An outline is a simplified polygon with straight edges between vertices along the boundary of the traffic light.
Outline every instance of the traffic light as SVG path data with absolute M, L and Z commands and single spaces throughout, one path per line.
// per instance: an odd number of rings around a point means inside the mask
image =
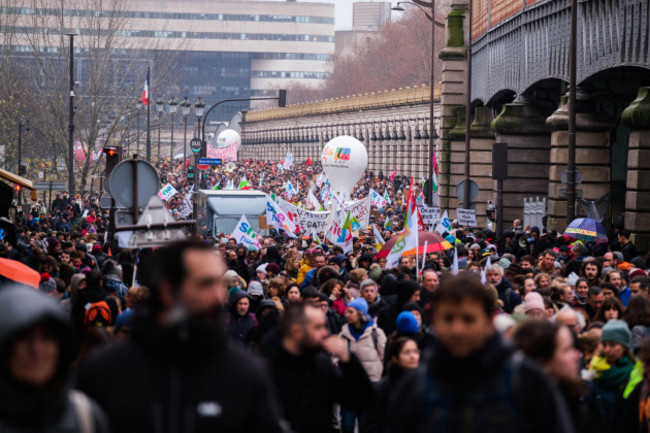
M 112 172 L 115 166 L 121 161 L 122 151 L 121 146 L 107 146 L 102 149 L 102 151 L 106 156 L 105 176 L 108 177 Z
M 17 173 L 21 176 L 25 176 L 27 172 L 27 166 L 21 164 L 19 168 L 19 173 Z
M 278 107 L 286 107 L 286 100 L 287 90 L 283 89 L 282 89 L 279 90 L 278 101 Z
M 194 181 L 194 167 L 195 166 L 191 165 L 187 167 L 187 177 L 188 181 Z
M 17 184 L 14 186 L 14 190 L 16 194 L 20 193 L 22 189 L 21 185 Z

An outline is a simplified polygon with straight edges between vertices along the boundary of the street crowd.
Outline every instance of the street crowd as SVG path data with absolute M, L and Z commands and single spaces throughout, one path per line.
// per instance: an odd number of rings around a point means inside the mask
M 4 227 L 0 256 L 30 267 L 40 274 L 38 289 L 21 286 L 4 274 L 0 291 L 0 432 L 419 432 L 650 432 L 650 258 L 639 255 L 623 225 L 613 224 L 604 243 L 582 242 L 542 227 L 524 227 L 518 219 L 501 234 L 486 228 L 453 226 L 443 235 L 454 247 L 426 254 L 424 258 L 403 255 L 397 268 L 386 269 L 386 259 L 377 257 L 378 247 L 372 226 L 356 229 L 351 252 L 310 234 L 293 237 L 273 229 L 261 236 L 261 250 L 241 246 L 226 233 L 199 236 L 158 248 L 136 251 L 121 248 L 107 236 L 108 212 L 99 207 L 97 197 L 61 195 L 48 208 L 37 204 L 12 227 Z M 320 164 L 297 163 L 285 168 L 276 162 L 242 161 L 233 169 L 220 168 L 201 173 L 203 188 L 221 188 L 246 181 L 255 189 L 282 196 L 289 180 L 297 191 L 290 201 L 307 204 L 309 191 L 321 198 L 322 186 L 314 186 Z M 372 189 L 391 200 L 372 219 L 386 241 L 401 231 L 405 215 L 405 194 L 412 180 L 395 174 L 365 172 L 351 196 L 365 198 Z M 161 185 L 171 183 L 179 193 L 167 201 L 169 208 L 178 214 L 191 188 L 182 162 L 159 162 Z

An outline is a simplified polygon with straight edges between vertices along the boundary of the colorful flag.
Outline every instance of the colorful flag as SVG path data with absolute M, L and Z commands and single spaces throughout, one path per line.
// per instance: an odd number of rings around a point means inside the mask
M 235 238 L 238 244 L 243 244 L 247 246 L 251 246 L 258 250 L 262 249 L 257 235 L 249 223 L 245 215 L 242 215 L 235 229 L 231 235 L 231 239 Z
M 372 188 L 370 191 L 371 202 L 371 206 L 375 206 L 379 209 L 383 209 L 386 205 L 387 203 L 383 196 L 382 196 L 374 190 Z
M 293 162 L 293 157 L 291 153 L 289 152 L 287 152 L 287 154 L 285 158 L 284 164 L 283 164 L 285 169 L 289 169 L 292 166 Z
M 289 197 L 291 197 L 297 193 L 297 191 L 290 181 L 288 181 L 286 185 L 286 192 Z
M 379 231 L 375 223 L 371 226 L 373 227 L 373 232 L 375 240 L 375 246 L 379 251 L 381 248 L 385 243 L 385 241 L 383 237 Z
M 451 230 L 452 226 L 448 216 L 448 212 L 446 211 L 445 211 L 442 216 L 440 221 L 436 227 L 435 226 L 435 231 L 442 235 L 446 232 L 452 231 Z
M 258 189 L 261 188 L 265 175 L 265 172 L 263 172 L 259 182 Z
M 389 194 L 388 193 L 386 189 L 384 195 L 384 200 L 389 204 L 387 205 L 391 205 L 392 204 L 390 198 Z
M 435 152 L 433 154 L 433 173 L 434 173 L 433 177 L 432 188 L 434 193 L 438 191 L 439 169 L 438 163 L 437 162 L 437 158 Z
M 150 82 L 149 72 L 147 72 L 147 74 L 141 99 L 142 103 L 146 106 L 148 106 L 150 97 L 149 92 L 149 80 Z
M 414 223 L 415 219 L 411 217 L 411 222 L 405 225 L 404 229 L 400 234 L 390 251 L 387 257 L 386 269 L 390 269 L 398 266 L 401 257 L 404 252 L 414 249 L 417 249 L 418 245 L 418 233 L 416 224 Z
M 296 226 L 289 217 L 270 196 L 267 195 L 267 210 L 266 208 L 267 224 L 268 224 L 279 229 L 285 230 L 290 237 L 295 237 Z
M 241 190 L 251 190 L 252 188 L 245 175 L 244 176 L 240 181 L 238 189 Z
M 313 162 L 311 160 L 309 156 L 306 161 L 306 165 L 313 166 Z
M 384 225 L 384 229 L 387 230 L 392 231 L 392 229 L 390 219 L 389 217 L 386 217 L 386 220 Z
M 411 178 L 411 181 L 408 196 L 406 207 L 406 215 L 404 225 L 408 224 L 413 217 L 417 223 L 417 229 L 421 231 L 425 230 L 423 222 L 420 214 L 417 207 L 416 202 L 413 191 L 413 178 Z
M 312 237 L 315 242 L 320 246 L 322 246 L 322 243 L 315 230 L 313 228 L 312 230 Z
M 356 231 L 361 228 L 361 225 L 357 219 L 356 216 L 353 216 L 350 221 L 351 227 L 352 232 Z

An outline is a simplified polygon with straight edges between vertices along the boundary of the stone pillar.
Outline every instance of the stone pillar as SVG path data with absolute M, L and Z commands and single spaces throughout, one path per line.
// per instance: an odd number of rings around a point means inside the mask
M 632 240 L 638 251 L 644 253 L 650 250 L 650 87 L 640 87 L 638 93 L 637 98 L 623 111 L 621 121 L 629 130 L 627 175 L 625 228 L 632 232 Z
M 503 183 L 503 204 L 504 228 L 511 227 L 514 219 L 523 219 L 523 205 L 525 197 L 547 196 L 548 190 L 550 147 L 550 129 L 546 122 L 549 110 L 533 98 L 520 95 L 514 102 L 504 105 L 501 112 L 492 122 L 492 126 L 496 134 L 496 141 L 508 143 L 508 177 Z
M 439 192 L 441 208 L 452 208 L 450 198 L 455 196 L 455 185 L 460 179 L 452 179 L 452 175 L 451 154 L 449 134 L 457 123 L 457 110 L 462 109 L 464 112 L 465 96 L 465 81 L 467 65 L 466 56 L 467 51 L 465 45 L 468 39 L 469 29 L 465 18 L 468 8 L 468 0 L 452 0 L 452 10 L 448 15 L 446 21 L 446 34 L 447 38 L 446 45 L 439 53 L 439 57 L 442 61 L 441 87 L 440 162 L 440 179 L 441 187 Z M 453 185 L 453 190 L 448 189 Z M 456 200 L 454 206 L 458 205 Z
M 488 107 L 475 107 L 474 119 L 470 131 L 471 136 L 470 145 L 471 156 L 470 177 L 479 186 L 479 196 L 474 200 L 478 225 L 481 227 L 487 227 L 487 218 L 485 210 L 487 205 L 487 200 L 494 200 L 493 195 L 492 164 L 492 145 L 495 140 L 495 134 L 491 127 L 491 123 L 493 120 L 493 113 L 492 108 Z
M 458 208 L 459 201 L 456 195 L 456 187 L 460 181 L 464 180 L 464 166 L 465 150 L 464 146 L 465 132 L 465 111 L 464 107 L 456 107 L 455 111 L 456 119 L 453 129 L 446 132 L 446 139 L 442 140 L 443 145 L 443 149 L 439 163 L 440 173 L 439 180 L 440 186 L 439 191 L 440 205 L 443 210 L 447 209 L 451 211 Z
M 610 192 L 610 132 L 616 126 L 608 114 L 601 110 L 597 98 L 578 90 L 576 97 L 576 166 L 582 176 L 582 184 L 578 185 L 577 189 L 582 191 L 582 197 L 587 200 L 595 200 Z M 562 172 L 567 168 L 568 158 L 568 121 L 567 96 L 563 96 L 560 107 L 545 121 L 552 129 L 547 212 L 549 216 L 548 227 L 560 231 L 566 227 L 566 196 L 560 192 L 567 187 L 561 183 Z M 576 218 L 582 213 L 576 204 Z

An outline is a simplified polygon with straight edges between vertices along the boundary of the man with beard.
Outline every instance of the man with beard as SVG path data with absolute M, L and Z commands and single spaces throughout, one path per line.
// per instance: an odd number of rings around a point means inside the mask
M 311 304 L 296 303 L 289 306 L 283 317 L 281 332 L 275 335 L 263 349 L 269 361 L 278 394 L 278 399 L 292 430 L 297 433 L 321 433 L 332 432 L 333 403 L 339 403 L 352 410 L 364 410 L 373 404 L 373 390 L 372 385 L 359 359 L 348 350 L 348 344 L 338 336 L 329 336 L 325 314 L 322 309 Z M 328 353 L 339 360 L 338 366 L 334 365 Z
M 601 268 L 596 260 L 590 259 L 583 262 L 582 272 L 584 277 L 587 279 L 589 287 L 593 287 L 600 286 L 601 281 L 599 277 L 601 273 Z
M 218 431 L 239 432 L 280 432 L 281 428 L 266 371 L 258 359 L 229 341 L 225 334 L 220 313 L 228 295 L 223 280 L 227 265 L 210 244 L 197 241 L 182 241 L 157 250 L 149 261 L 143 263 L 143 284 L 153 289 L 150 300 L 137 314 L 131 329 L 131 339 L 99 351 L 84 364 L 79 373 L 78 387 L 94 398 L 105 410 L 115 432 L 175 431 L 210 432 Z

